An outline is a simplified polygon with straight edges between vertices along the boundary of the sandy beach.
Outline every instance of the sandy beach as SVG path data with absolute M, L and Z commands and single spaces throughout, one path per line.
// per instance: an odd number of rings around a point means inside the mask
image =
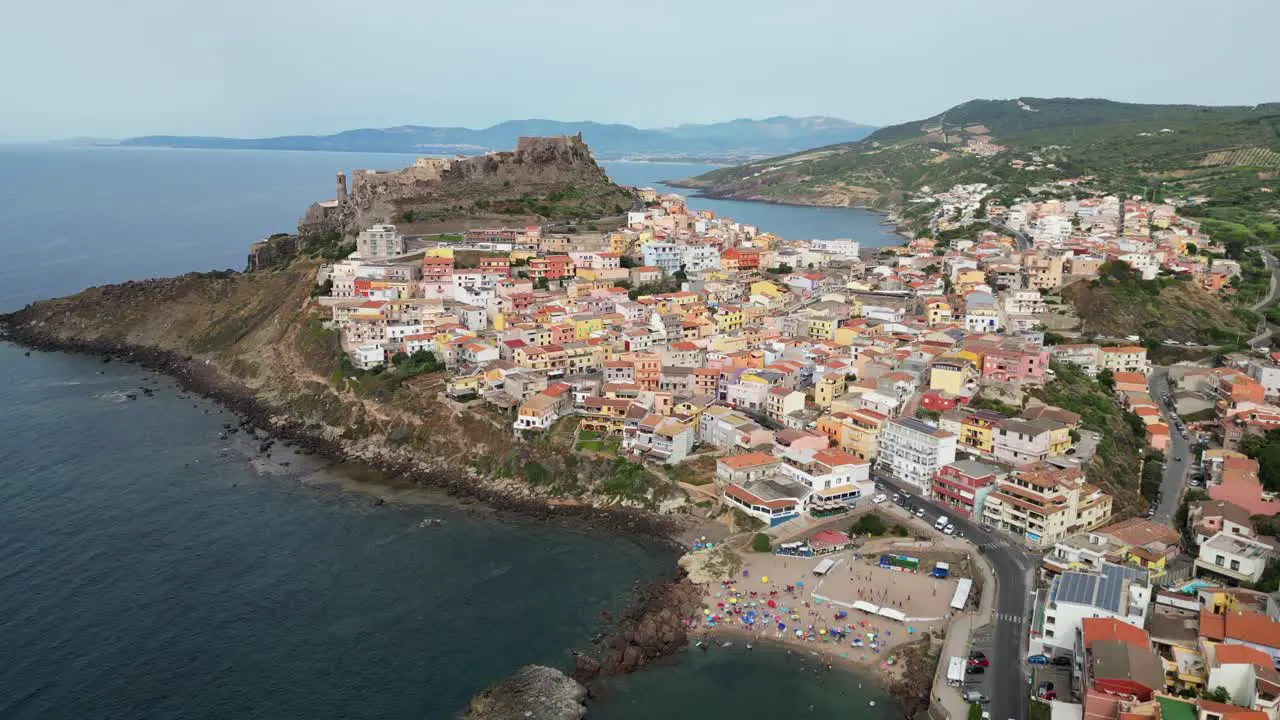
M 710 635 L 708 642 L 779 642 L 799 652 L 822 654 L 835 662 L 848 662 L 877 668 L 889 678 L 895 670 L 894 648 L 921 638 L 923 633 L 943 633 L 949 618 L 949 606 L 957 581 L 929 577 L 927 567 L 916 573 L 878 567 L 878 552 L 860 556 L 852 549 L 817 558 L 752 553 L 744 557 L 742 570 L 733 578 L 705 584 L 704 615 L 692 633 Z M 904 622 L 852 609 L 857 600 L 897 610 L 908 618 Z M 837 563 L 825 576 L 814 576 L 813 569 L 826 557 Z

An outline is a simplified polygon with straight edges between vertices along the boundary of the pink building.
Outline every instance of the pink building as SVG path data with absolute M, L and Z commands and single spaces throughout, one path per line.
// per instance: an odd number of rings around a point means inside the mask
M 1241 507 L 1248 511 L 1250 515 L 1280 515 L 1280 501 L 1263 499 L 1263 488 L 1258 476 L 1258 463 L 1250 458 L 1240 457 L 1228 457 L 1223 464 L 1219 481 L 1210 483 L 1208 490 L 1211 499 L 1224 501 Z
M 1045 372 L 1048 366 L 1048 351 L 1031 349 L 1025 351 L 1004 349 L 992 349 L 983 351 L 982 379 L 994 382 L 1017 382 L 1032 385 L 1043 385 Z
M 981 517 L 982 504 L 988 494 L 994 489 L 996 481 L 1001 473 L 997 467 L 976 461 L 962 460 L 944 466 L 933 476 L 931 488 L 933 499 L 950 511 L 968 518 Z

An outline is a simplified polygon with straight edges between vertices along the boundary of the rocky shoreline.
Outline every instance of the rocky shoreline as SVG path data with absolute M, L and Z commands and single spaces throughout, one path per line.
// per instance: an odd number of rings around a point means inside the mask
M 416 485 L 443 490 L 452 496 L 478 502 L 496 510 L 543 521 L 574 521 L 574 525 L 611 533 L 630 535 L 660 542 L 673 549 L 680 547 L 676 537 L 681 529 L 676 521 L 634 508 L 602 508 L 585 505 L 557 504 L 539 498 L 519 495 L 477 481 L 461 474 L 426 468 L 404 460 L 353 453 L 343 442 L 321 436 L 257 398 L 253 390 L 224 374 L 212 364 L 194 357 L 165 350 L 111 342 L 78 340 L 51 336 L 31 327 L 6 325 L 0 338 L 32 350 L 75 353 L 100 358 L 104 363 L 118 360 L 138 365 L 172 378 L 182 389 L 218 402 L 240 417 L 240 428 L 256 432 L 270 439 L 263 442 L 282 442 L 331 461 L 361 463 L 386 474 Z
M 259 441 L 258 452 L 267 453 L 276 441 L 333 462 L 358 462 L 396 479 L 444 491 L 452 496 L 478 502 L 496 511 L 546 522 L 571 523 L 573 527 L 655 541 L 672 550 L 679 549 L 680 523 L 642 510 L 554 504 L 540 499 L 506 492 L 462 475 L 425 468 L 403 460 L 355 454 L 341 442 L 323 437 L 257 398 L 253 390 L 222 373 L 216 366 L 198 358 L 161 349 L 104 341 L 89 341 L 52 336 L 36 328 L 10 324 L 0 317 L 0 339 L 36 351 L 74 353 L 100 358 L 103 363 L 121 360 L 173 378 L 182 390 L 208 398 L 229 409 L 240 418 L 239 425 L 226 424 L 223 431 L 252 433 Z M 642 589 L 616 624 L 616 630 L 605 634 L 598 656 L 578 651 L 572 678 L 553 668 L 528 666 L 486 688 L 467 711 L 467 718 L 532 717 L 563 720 L 583 717 L 574 687 L 583 687 L 582 698 L 588 697 L 583 684 L 597 677 L 628 673 L 685 648 L 688 639 L 684 619 L 698 611 L 701 591 L 681 573 L 674 579 L 654 582 Z M 549 694 L 555 697 L 557 702 L 538 704 Z M 541 706 L 535 715 L 525 715 L 527 708 Z

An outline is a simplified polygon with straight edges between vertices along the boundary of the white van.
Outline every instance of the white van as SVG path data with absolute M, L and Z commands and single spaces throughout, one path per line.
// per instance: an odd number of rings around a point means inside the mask
M 944 516 L 940 516 L 935 523 L 935 529 L 939 531 L 943 531 L 945 527 L 949 524 L 948 518 Z

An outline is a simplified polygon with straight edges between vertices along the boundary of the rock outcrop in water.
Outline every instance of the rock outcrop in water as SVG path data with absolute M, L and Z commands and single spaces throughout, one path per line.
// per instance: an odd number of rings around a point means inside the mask
M 584 704 L 587 694 L 586 688 L 559 670 L 545 666 L 529 665 L 519 669 L 510 676 L 488 686 L 474 697 L 466 710 L 461 716 L 462 720 L 577 720 L 587 714 Z
M 587 682 L 601 675 L 617 675 L 635 671 L 653 661 L 673 654 L 686 647 L 688 640 L 688 619 L 701 613 L 702 591 L 685 577 L 673 581 L 653 583 L 642 591 L 639 597 L 621 619 L 617 629 L 606 641 L 600 655 L 578 654 L 574 677 L 583 682 Z

